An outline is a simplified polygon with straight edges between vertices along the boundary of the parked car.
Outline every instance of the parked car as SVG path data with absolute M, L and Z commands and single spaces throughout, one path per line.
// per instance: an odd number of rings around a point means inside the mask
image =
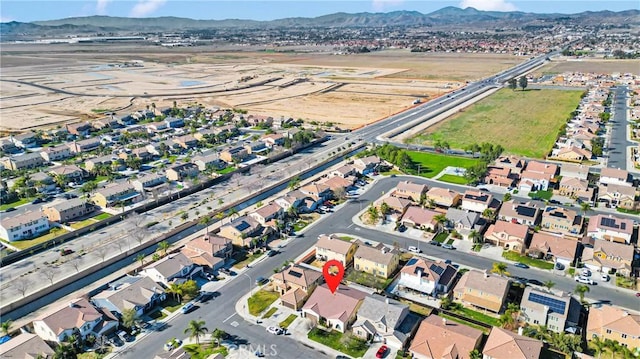
M 606 282 L 607 281 L 609 281 L 610 277 L 607 273 L 603 273 L 601 276 L 601 279 Z
M 519 268 L 528 269 L 529 267 L 529 266 L 523 263 L 519 262 L 518 262 L 514 264 L 514 266 Z
M 268 326 L 270 327 L 267 327 L 266 331 L 270 333 L 275 335 L 279 335 L 282 334 L 282 329 L 281 329 L 278 327 L 272 326 Z
M 121 331 L 117 333 L 117 336 L 121 339 L 126 342 L 130 342 L 135 340 L 135 337 L 124 331 Z
M 204 291 L 200 293 L 200 294 L 196 299 L 198 302 L 203 303 L 204 303 L 211 299 L 215 295 L 213 294 L 215 293 L 211 292 Z
M 592 285 L 594 284 L 593 280 L 590 278 L 582 276 L 576 276 L 575 279 L 575 281 L 580 283 Z
M 181 309 L 181 311 L 184 315 L 185 314 L 191 311 L 196 308 L 192 302 L 188 302 L 188 303 L 184 305 Z
M 384 345 L 380 347 L 376 353 L 376 358 L 383 358 L 387 353 L 389 349 L 388 348 L 386 345 Z
M 414 246 L 409 246 L 408 249 L 408 251 L 415 253 L 421 253 L 422 251 L 418 248 Z
M 267 253 L 268 256 L 271 257 L 272 257 L 278 254 L 280 252 L 276 250 L 269 250 Z
M 582 270 L 581 275 L 581 276 L 586 277 L 591 277 L 592 273 L 590 270 L 585 268 L 585 269 Z
M 182 342 L 180 339 L 174 338 L 165 343 L 164 348 L 165 351 L 170 351 L 174 349 L 179 347 L 182 343 Z
M 257 277 L 255 281 L 256 285 L 262 285 L 268 282 L 268 279 L 267 279 L 263 277 Z
M 44 202 L 42 198 L 37 198 L 35 199 L 30 203 L 34 204 L 38 204 Z
M 16 210 L 16 208 L 14 207 L 9 207 L 11 208 L 7 208 L 4 212 L 11 212 Z
M 558 262 L 556 262 L 555 265 L 555 269 L 558 270 L 564 270 L 565 268 L 565 267 L 562 263 Z
M 62 256 L 66 256 L 71 254 L 75 252 L 74 251 L 70 249 L 66 248 L 61 250 L 60 251 L 60 255 Z
M 429 242 L 430 245 L 441 246 L 441 243 L 435 240 L 433 240 Z
M 528 279 L 527 282 L 527 284 L 535 285 L 539 286 L 543 286 L 544 284 L 544 283 L 538 280 L 534 279 Z
M 222 268 L 218 269 L 219 272 L 227 275 L 232 276 L 236 275 L 236 273 L 235 272 L 230 270 L 226 268 Z
M 442 248 L 451 250 L 455 250 L 455 247 L 453 245 L 445 243 L 446 244 L 442 244 Z

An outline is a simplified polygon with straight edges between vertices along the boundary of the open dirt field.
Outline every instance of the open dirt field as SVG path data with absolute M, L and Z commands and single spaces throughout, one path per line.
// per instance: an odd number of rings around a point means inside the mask
M 416 97 L 424 100 L 442 95 L 463 85 L 464 81 L 483 77 L 507 68 L 523 60 L 510 56 L 470 54 L 427 54 L 396 50 L 354 55 L 309 54 L 254 52 L 214 53 L 190 48 L 179 49 L 145 48 L 138 52 L 126 53 L 133 48 L 92 44 L 87 46 L 55 45 L 9 46 L 3 48 L 0 105 L 0 129 L 14 131 L 40 127 L 50 127 L 57 124 L 101 117 L 100 111 L 117 111 L 119 115 L 142 108 L 154 102 L 157 107 L 170 106 L 175 99 L 179 104 L 197 102 L 204 105 L 241 108 L 253 113 L 278 117 L 283 116 L 323 122 L 332 122 L 345 128 L 354 128 L 409 108 Z M 133 60 L 143 60 L 143 67 L 122 67 L 122 62 Z
M 557 74 L 567 72 L 601 73 L 631 73 L 640 74 L 640 60 L 618 60 L 612 59 L 608 60 L 600 59 L 582 59 L 578 60 L 574 59 L 565 59 L 555 60 L 536 71 L 533 75 L 538 75 Z

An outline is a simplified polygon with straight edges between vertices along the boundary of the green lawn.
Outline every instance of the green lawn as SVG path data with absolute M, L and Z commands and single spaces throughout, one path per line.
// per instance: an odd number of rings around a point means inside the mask
M 468 182 L 464 177 L 453 175 L 446 174 L 437 179 L 440 181 L 456 184 L 466 185 Z
M 530 192 L 529 191 L 528 196 L 532 198 L 547 200 L 550 200 L 553 195 L 553 192 L 550 190 L 545 191 L 539 190 L 541 191 Z
M 399 301 L 405 304 L 409 305 L 409 310 L 425 317 L 429 316 L 432 313 L 433 309 L 429 307 L 423 306 L 408 300 L 400 298 Z
M 475 320 L 482 322 L 491 326 L 500 326 L 498 318 L 493 317 L 473 310 L 465 307 L 455 310 L 456 313 Z
M 348 236 L 339 236 L 339 240 L 340 239 L 344 241 L 350 242 L 354 240 L 354 237 Z
M 24 250 L 41 243 L 45 242 L 61 235 L 70 232 L 66 230 L 61 228 L 51 228 L 49 233 L 33 239 L 27 240 L 23 240 L 11 242 L 13 246 L 21 250 Z
M 276 306 L 271 308 L 261 317 L 264 319 L 270 318 L 277 310 Z
M 466 321 L 449 315 L 444 313 L 439 313 L 438 315 L 449 320 L 468 326 L 482 331 L 486 333 L 488 333 L 489 331 L 490 330 L 486 328 Z
M 579 103 L 582 90 L 573 91 L 555 90 L 538 90 L 516 91 L 508 89 L 503 89 L 452 116 L 448 119 L 428 128 L 425 132 L 410 140 L 411 142 L 431 145 L 438 140 L 448 142 L 451 148 L 462 149 L 474 143 L 481 143 L 485 142 L 502 145 L 507 153 L 538 158 L 544 157 L 551 149 L 558 135 L 559 130 L 566 122 L 572 111 L 576 109 Z
M 97 221 L 92 218 L 90 218 L 82 221 L 76 222 L 71 223 L 70 226 L 75 229 L 79 229 L 95 223 Z
M 622 208 L 617 207 L 616 210 L 619 212 L 629 214 L 633 214 L 640 215 L 640 210 L 630 210 Z
M 298 232 L 299 231 L 306 227 L 308 224 L 307 222 L 303 221 L 299 221 L 295 223 L 294 223 L 293 227 L 294 231 Z
M 445 232 L 439 232 L 434 238 L 434 240 L 440 243 L 443 243 L 446 239 L 448 237 L 449 233 Z
M 112 215 L 108 213 L 101 213 L 91 218 L 98 220 L 98 221 L 106 219 L 112 217 Z
M 247 253 L 249 252 L 244 251 L 242 252 L 238 252 L 234 253 L 233 257 L 237 262 L 232 266 L 237 269 L 241 269 L 245 267 L 246 265 L 250 263 L 264 254 L 263 252 L 256 252 L 252 254 Z
M 214 354 L 219 353 L 226 357 L 228 354 L 228 350 L 225 346 L 213 347 L 202 343 L 203 337 L 201 337 L 200 340 L 201 341 L 200 345 L 194 344 L 186 344 L 182 347 L 191 355 L 189 357 L 192 359 L 204 359 L 208 358 Z
M 13 208 L 24 204 L 27 204 L 35 200 L 35 197 L 28 197 L 30 198 L 26 198 L 20 199 L 11 203 L 8 203 L 0 205 L 0 211 L 3 211 L 9 208 Z
M 274 302 L 279 298 L 278 292 L 271 292 L 264 290 L 260 290 L 248 298 L 249 313 L 255 316 L 259 315 Z
M 168 315 L 164 313 L 161 309 L 158 309 L 148 314 L 149 317 L 154 320 L 161 320 L 167 317 Z
M 174 312 L 183 306 L 184 305 L 180 302 L 179 302 L 172 297 L 167 297 L 169 298 L 162 303 L 162 307 L 170 312 Z
M 217 173 L 222 175 L 225 174 L 232 172 L 235 170 L 236 170 L 236 168 L 232 166 L 219 170 L 216 170 Z
M 286 319 L 279 323 L 279 326 L 282 328 L 288 328 L 295 319 L 298 318 L 298 315 L 294 314 L 290 314 Z
M 393 168 L 388 171 L 384 171 L 379 173 L 382 175 L 388 176 L 393 175 L 403 175 L 404 173 L 400 171 Z
M 554 265 L 553 263 L 521 255 L 515 252 L 504 250 L 502 256 L 504 258 L 512 261 L 521 262 L 530 266 L 539 268 L 549 270 L 553 269 Z
M 431 178 L 437 175 L 444 169 L 449 166 L 469 168 L 480 162 L 478 159 L 446 155 L 442 154 L 411 151 L 407 151 L 407 153 L 413 162 L 420 165 L 420 175 L 424 177 Z M 416 170 L 416 174 L 418 174 Z
M 354 337 L 345 342 L 342 338 L 345 334 L 335 331 L 328 332 L 318 328 L 314 328 L 308 333 L 308 338 L 317 342 L 325 345 L 355 358 L 362 357 L 369 347 L 366 342 Z

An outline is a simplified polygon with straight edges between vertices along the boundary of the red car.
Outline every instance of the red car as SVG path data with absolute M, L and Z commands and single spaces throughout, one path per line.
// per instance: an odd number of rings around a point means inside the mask
M 388 348 L 386 345 L 382 345 L 376 353 L 376 358 L 382 358 L 387 354 Z

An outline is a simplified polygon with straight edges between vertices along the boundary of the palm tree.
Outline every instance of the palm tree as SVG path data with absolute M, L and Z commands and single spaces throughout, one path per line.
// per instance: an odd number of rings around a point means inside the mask
M 589 341 L 588 346 L 593 350 L 596 355 L 598 359 L 601 357 L 602 352 L 606 350 L 607 346 L 606 342 L 600 339 L 600 337 L 596 336 L 591 340 Z
M 140 262 L 141 266 L 144 265 L 145 255 L 143 254 L 138 254 L 135 259 L 135 260 Z
M 483 242 L 482 241 L 482 237 L 481 234 L 477 231 L 476 230 L 472 230 L 469 235 L 469 236 L 474 244 Z
M 581 303 L 585 303 L 584 298 L 586 293 L 590 291 L 590 289 L 587 285 L 579 284 L 578 284 L 575 289 L 575 292 L 579 295 Z
M 158 249 L 162 251 L 165 256 L 167 255 L 167 252 L 171 245 L 168 241 L 165 240 L 158 243 Z
M 206 229 L 205 234 L 205 236 L 208 236 L 209 231 L 208 230 L 208 225 L 212 222 L 212 218 L 210 216 L 206 215 L 199 220 L 199 224 L 204 225 Z
M 127 328 L 131 328 L 133 327 L 140 322 L 140 319 L 137 312 L 134 308 L 128 308 L 130 309 L 125 309 L 122 311 L 122 315 L 121 322 L 123 326 Z
M 543 285 L 544 286 L 548 289 L 550 289 L 556 285 L 556 283 L 550 280 L 548 280 L 544 282 Z
M 229 209 L 228 213 L 228 217 L 232 220 L 233 220 L 233 217 L 238 215 L 238 210 L 234 207 L 233 207 Z
M 495 211 L 489 208 L 488 208 L 483 211 L 482 216 L 488 219 L 492 219 L 491 220 L 495 219 Z
M 503 202 L 507 202 L 511 200 L 512 198 L 512 197 L 511 193 L 507 192 L 503 197 Z
M 507 264 L 506 264 L 502 262 L 494 262 L 493 265 L 491 272 L 498 274 L 501 276 L 508 276 L 509 274 L 509 272 L 507 270 Z
M 288 187 L 290 190 L 294 190 L 299 186 L 301 181 L 299 177 L 297 175 L 290 180 Z
M 183 290 L 182 285 L 181 285 L 177 283 L 171 283 L 167 289 L 166 288 L 166 292 L 173 295 L 175 299 L 179 302 L 181 302 L 181 298 L 183 294 Z
M 433 219 L 436 221 L 438 232 L 440 232 L 444 230 L 444 225 L 447 221 L 447 218 L 445 214 L 437 214 L 439 215 L 435 215 Z
M 5 336 L 8 336 L 10 333 L 11 328 L 13 323 L 12 320 L 7 320 L 3 322 L 2 322 L 0 326 L 0 328 L 2 332 Z
M 56 359 L 72 359 L 77 357 L 73 350 L 72 346 L 68 344 L 64 343 L 60 343 L 59 345 L 55 347 L 54 351 L 54 355 L 53 358 Z
M 199 337 L 202 335 L 206 334 L 209 330 L 205 327 L 205 323 L 204 320 L 191 320 L 189 323 L 187 328 L 185 328 L 184 333 L 189 335 L 190 338 L 195 339 L 196 344 L 199 345 Z
M 216 328 L 212 333 L 211 335 L 214 340 L 216 347 L 220 345 L 220 341 L 226 337 L 227 333 L 223 330 Z
M 583 213 L 583 215 L 586 215 L 587 212 L 591 210 L 591 205 L 587 202 L 581 202 L 580 205 L 581 209 Z
M 369 218 L 370 221 L 374 223 L 379 219 L 380 215 L 380 214 L 377 208 L 372 203 L 369 208 L 367 210 L 367 214 Z
M 295 219 L 298 218 L 298 212 L 296 206 L 291 205 L 287 210 L 287 214 L 291 219 Z

